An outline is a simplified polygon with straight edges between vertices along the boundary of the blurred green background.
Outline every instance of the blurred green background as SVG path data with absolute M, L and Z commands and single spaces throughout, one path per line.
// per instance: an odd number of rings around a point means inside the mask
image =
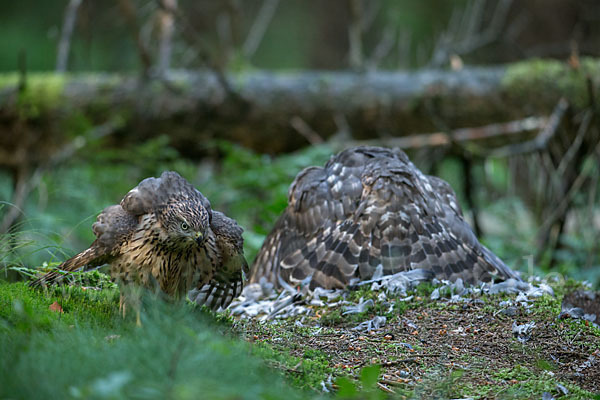
M 180 36 L 173 46 L 173 66 L 177 68 L 193 68 L 203 64 L 189 47 L 191 42 L 199 41 L 215 62 L 231 68 L 250 66 L 267 69 L 320 69 L 335 70 L 348 68 L 349 37 L 348 26 L 358 12 L 362 18 L 362 45 L 365 56 L 371 56 L 387 35 L 394 38 L 394 45 L 380 65 L 386 69 L 417 68 L 432 64 L 435 48 L 445 44 L 472 64 L 494 64 L 534 57 L 567 57 L 575 42 L 581 54 L 597 55 L 600 32 L 598 3 L 593 0 L 561 0 L 489 1 L 383 0 L 365 1 L 343 0 L 289 0 L 275 1 L 249 0 L 201 1 L 181 0 L 176 3 L 184 21 L 176 23 L 175 30 Z M 136 41 L 125 8 L 133 7 L 142 42 L 150 48 L 159 40 L 157 15 L 161 2 L 144 0 L 87 0 L 80 3 L 71 41 L 68 71 L 137 71 L 141 67 L 136 48 Z M 18 55 L 22 50 L 27 56 L 27 68 L 31 71 L 46 71 L 54 69 L 67 0 L 47 2 L 25 0 L 5 3 L 0 20 L 0 71 L 15 71 L 18 66 Z M 256 47 L 246 44 L 261 9 L 267 2 L 274 5 L 271 17 L 260 31 L 264 33 Z
M 171 46 L 170 68 L 194 70 L 207 67 L 232 73 L 257 70 L 388 70 L 437 68 L 450 69 L 454 59 L 469 65 L 493 65 L 540 57 L 566 60 L 573 55 L 598 56 L 600 39 L 600 6 L 594 1 L 498 1 L 378 0 L 186 1 L 178 1 Z M 206 155 L 185 158 L 171 145 L 169 133 L 123 147 L 106 140 L 91 141 L 62 163 L 45 170 L 24 204 L 18 221 L 0 237 L 0 266 L 38 266 L 45 262 L 57 262 L 85 248 L 94 239 L 90 227 L 99 211 L 118 200 L 144 177 L 159 175 L 164 169 L 175 169 L 194 183 L 211 201 L 214 207 L 237 219 L 245 228 L 246 252 L 250 262 L 286 203 L 287 188 L 297 173 L 308 165 L 322 165 L 335 150 L 327 144 L 306 147 L 290 154 L 266 155 L 218 139 L 202 144 Z M 66 70 L 71 73 L 90 72 L 141 75 L 145 67 L 139 46 L 149 54 L 154 71 L 159 54 L 164 2 L 135 0 L 103 1 L 82 0 L 75 14 Z M 481 212 L 484 242 L 515 268 L 527 272 L 531 257 L 536 254 L 536 208 L 517 192 L 519 177 L 511 160 L 490 158 L 482 161 L 473 172 L 477 182 L 474 195 Z M 0 23 L 0 74 L 54 72 L 57 60 L 57 50 L 72 1 L 45 2 L 26 0 L 4 3 Z M 598 282 L 600 250 L 597 244 L 598 220 L 598 192 L 584 191 L 573 200 L 575 205 L 553 263 L 542 256 L 535 265 L 535 272 L 557 271 Z M 466 209 L 460 160 L 447 156 L 434 172 L 451 182 Z M 0 169 L 0 218 L 14 205 L 15 171 Z M 8 124 L 7 110 L 0 110 L 0 136 Z M 593 182 L 599 171 L 592 161 L 585 171 Z M 74 125 L 73 137 L 90 127 Z M 352 29 L 358 27 L 360 40 L 352 40 Z M 414 154 L 418 166 L 424 155 Z M 358 45 L 358 59 L 352 54 Z

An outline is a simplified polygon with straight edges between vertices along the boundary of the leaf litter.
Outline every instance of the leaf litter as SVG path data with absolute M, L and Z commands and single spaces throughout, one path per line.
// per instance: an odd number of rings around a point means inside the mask
M 352 283 L 347 290 L 309 289 L 310 277 L 295 288 L 282 281 L 280 291 L 264 279 L 245 288 L 241 296 L 230 305 L 229 312 L 241 322 L 244 334 L 256 341 L 263 342 L 302 358 L 306 351 L 316 350 L 325 353 L 329 364 L 339 374 L 348 373 L 358 379 L 360 368 L 374 364 L 383 367 L 379 384 L 393 391 L 399 388 L 414 390 L 440 371 L 447 374 L 458 369 L 465 372 L 459 379 L 468 385 L 496 387 L 504 391 L 524 382 L 518 379 L 504 379 L 497 372 L 525 364 L 535 375 L 541 372 L 555 379 L 557 385 L 551 395 L 560 397 L 564 385 L 594 392 L 600 391 L 600 349 L 598 333 L 590 330 L 572 336 L 573 328 L 555 314 L 548 318 L 544 302 L 557 302 L 551 285 L 538 277 L 526 282 L 513 280 L 469 286 L 459 280 L 455 282 L 439 281 L 418 270 L 387 276 L 375 274 L 372 280 Z M 431 281 L 433 288 L 429 294 L 419 294 L 418 285 L 425 281 Z M 332 387 L 324 383 L 332 378 L 323 376 L 323 390 Z M 547 371 L 539 367 L 541 361 L 549 366 Z

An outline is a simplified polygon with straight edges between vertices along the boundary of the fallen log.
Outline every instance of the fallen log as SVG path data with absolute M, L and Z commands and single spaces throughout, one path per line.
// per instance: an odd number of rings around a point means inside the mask
M 377 71 L 368 73 L 307 71 L 283 73 L 255 71 L 226 75 L 227 88 L 212 71 L 171 71 L 164 80 L 144 80 L 136 76 L 109 74 L 31 74 L 21 80 L 17 74 L 0 76 L 0 168 L 21 164 L 26 157 L 43 162 L 65 143 L 97 126 L 110 124 L 118 127 L 110 137 L 113 143 L 137 142 L 159 135 L 169 135 L 171 144 L 185 156 L 198 157 L 206 153 L 207 143 L 214 139 L 226 139 L 260 152 L 275 153 L 295 150 L 313 141 L 328 140 L 336 134 L 345 134 L 345 140 L 374 140 L 405 137 L 422 133 L 441 132 L 526 120 L 524 127 L 549 116 L 560 98 L 564 97 L 572 107 L 589 103 L 590 96 L 599 96 L 600 60 L 582 58 L 579 69 L 556 60 L 537 60 L 496 67 L 469 67 L 458 71 L 442 70 L 421 70 L 413 72 Z

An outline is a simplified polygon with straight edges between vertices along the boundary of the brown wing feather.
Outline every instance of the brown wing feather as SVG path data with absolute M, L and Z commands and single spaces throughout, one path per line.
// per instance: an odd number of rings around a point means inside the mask
M 196 189 L 185 179 L 175 172 L 171 171 L 166 171 L 158 178 L 151 177 L 143 180 L 135 187 L 126 194 L 120 203 L 124 210 L 133 215 L 142 215 L 154 211 L 157 207 L 166 204 L 171 198 L 176 198 L 180 201 L 185 201 L 191 199 L 198 199 L 210 214 L 210 202 L 201 192 Z
M 87 269 L 97 267 L 110 262 L 115 257 L 120 253 L 120 244 L 131 235 L 137 225 L 137 218 L 127 212 L 119 205 L 113 205 L 104 209 L 98 216 L 96 221 L 92 227 L 94 233 L 97 239 L 92 244 L 89 248 L 62 263 L 58 266 L 57 271 L 53 271 L 46 274 L 37 280 L 30 282 L 30 286 L 35 287 L 52 284 L 60 280 L 66 273 L 76 271 L 82 268 Z
M 288 192 L 288 206 L 266 239 L 254 262 L 250 282 L 257 282 L 263 275 L 271 282 L 278 284 L 277 276 L 280 272 L 283 260 L 293 254 L 297 260 L 288 260 L 286 264 L 297 263 L 304 258 L 310 258 L 314 264 L 317 251 L 322 252 L 323 246 L 317 246 L 316 238 L 324 233 L 330 233 L 339 224 L 354 215 L 358 207 L 363 188 L 361 180 L 365 165 L 371 160 L 379 158 L 385 154 L 392 154 L 392 157 L 407 157 L 402 153 L 396 154 L 382 148 L 361 148 L 361 151 L 345 151 L 331 158 L 324 167 L 308 167 L 297 175 Z M 310 272 L 305 266 L 295 271 L 296 276 L 302 276 L 301 269 Z M 281 271 L 285 280 L 291 271 Z
M 216 237 L 216 245 L 221 258 L 221 264 L 209 282 L 194 289 L 189 292 L 188 297 L 193 301 L 201 305 L 205 305 L 213 310 L 224 309 L 230 304 L 233 299 L 240 295 L 243 288 L 243 283 L 248 273 L 248 265 L 243 254 L 243 229 L 238 225 L 236 221 L 224 215 L 223 213 L 213 210 L 212 217 L 211 228 Z
M 379 148 L 360 147 L 347 150 L 335 156 L 322 168 L 311 168 L 298 175 L 290 190 L 288 207 L 265 242 L 254 264 L 252 280 L 257 281 L 263 275 L 276 284 L 275 274 L 279 273 L 284 280 L 294 283 L 312 275 L 311 287 L 344 287 L 352 278 L 369 279 L 380 264 L 385 275 L 417 268 L 432 271 L 438 278 L 455 280 L 459 277 L 468 282 L 488 281 L 495 276 L 502 278 L 517 277 L 505 264 L 479 243 L 463 217 L 455 195 L 449 185 L 441 179 L 424 175 L 411 163 L 403 152 Z M 293 231 L 295 245 L 291 246 L 285 240 Z
M 276 223 L 273 230 L 267 237 L 255 260 L 252 270 L 250 281 L 257 282 L 263 275 L 270 281 L 278 284 L 277 276 L 281 273 L 287 273 L 281 270 L 282 260 L 292 254 L 301 250 L 303 257 L 309 257 L 316 249 L 314 240 L 309 240 L 325 230 L 333 228 L 337 223 L 353 213 L 357 206 L 357 202 L 352 200 L 352 195 L 360 194 L 362 188 L 360 183 L 361 161 L 356 155 L 348 154 L 349 158 L 345 163 L 339 162 L 336 158 L 332 157 L 325 168 L 317 167 L 306 168 L 297 175 L 288 192 L 288 206 Z M 340 178 L 346 182 L 342 187 Z M 299 269 L 295 274 L 301 274 Z M 351 192 L 349 197 L 347 192 Z

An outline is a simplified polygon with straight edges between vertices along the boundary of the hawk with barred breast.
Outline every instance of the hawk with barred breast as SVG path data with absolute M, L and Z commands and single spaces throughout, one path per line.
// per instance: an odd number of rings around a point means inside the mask
M 334 156 L 322 167 L 308 167 L 298 174 L 289 189 L 287 207 L 266 239 L 252 267 L 251 282 L 258 282 L 262 276 L 279 287 L 281 280 L 295 285 L 311 276 L 310 287 L 343 288 L 355 279 L 369 280 L 379 266 L 387 276 L 402 271 L 421 269 L 438 278 L 454 281 L 459 278 L 468 283 L 519 277 L 496 256 L 478 241 L 463 215 L 455 194 L 448 183 L 439 178 L 425 175 L 413 165 L 403 151 L 376 147 L 359 147 L 346 150 Z
M 220 212 L 212 210 L 209 200 L 176 172 L 165 172 L 158 178 L 146 178 L 125 195 L 120 204 L 107 207 L 99 215 L 92 228 L 96 239 L 89 248 L 61 264 L 57 271 L 51 272 L 32 283 L 32 287 L 46 285 L 61 279 L 67 273 L 82 269 L 89 269 L 110 263 L 110 276 L 120 285 L 122 297 L 135 286 L 141 286 L 158 292 L 175 299 L 188 297 L 199 304 L 204 304 L 213 309 L 226 308 L 241 292 L 247 264 L 243 252 L 242 228 L 232 219 Z

